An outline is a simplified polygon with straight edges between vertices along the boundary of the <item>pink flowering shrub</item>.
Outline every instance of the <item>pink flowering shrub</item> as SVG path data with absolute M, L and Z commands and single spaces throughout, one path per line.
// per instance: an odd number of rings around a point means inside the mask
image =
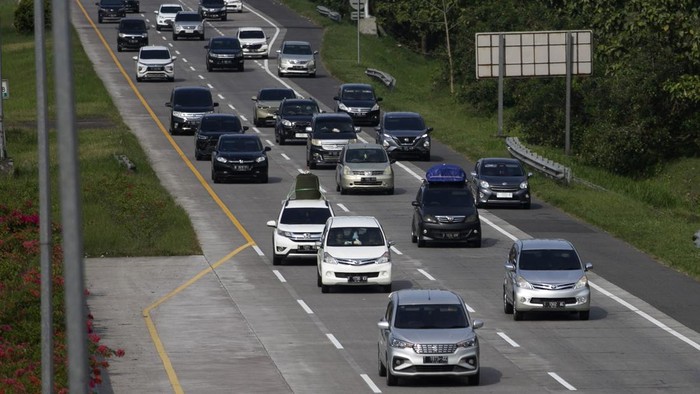
M 29 201 L 20 209 L 13 209 L 0 204 L 0 301 L 0 375 L 0 393 L 35 393 L 41 391 L 41 326 L 40 303 L 41 276 L 40 267 L 39 218 Z M 53 292 L 52 296 L 53 310 L 54 350 L 53 354 L 55 393 L 67 393 L 67 356 L 63 300 L 62 253 L 60 245 L 60 228 L 54 224 L 52 231 L 53 236 L 51 256 Z M 93 332 L 93 318 L 90 314 L 85 323 L 89 338 L 90 388 L 102 383 L 101 371 L 109 366 L 107 360 L 113 356 L 122 357 L 124 350 L 114 350 L 100 343 L 100 337 Z

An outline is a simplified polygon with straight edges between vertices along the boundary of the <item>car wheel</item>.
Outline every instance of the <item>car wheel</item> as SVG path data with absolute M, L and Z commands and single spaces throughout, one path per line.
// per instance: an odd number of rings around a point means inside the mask
M 580 311 L 579 314 L 579 320 L 589 320 L 590 315 L 590 311 Z
M 279 145 L 285 145 L 286 141 L 285 137 L 283 135 L 279 135 Z
M 314 162 L 308 162 L 308 165 L 310 169 L 316 169 L 317 167 L 316 163 Z M 342 188 L 341 190 L 341 195 L 342 193 Z
M 480 237 L 478 240 L 472 241 L 468 244 L 471 246 L 476 248 L 480 248 L 482 244 L 482 240 Z
M 283 77 L 283 76 L 282 72 L 278 69 L 277 73 L 278 77 Z
M 336 186 L 336 191 L 339 192 L 341 191 L 340 185 L 337 183 Z
M 239 72 L 244 72 L 245 69 L 244 64 L 241 64 L 239 68 L 238 69 Z
M 381 360 L 379 348 L 378 349 L 378 360 L 377 358 L 378 366 L 378 375 L 381 377 L 385 377 L 387 372 L 387 370 L 385 366 L 382 362 Z
M 480 370 L 476 373 L 478 374 L 472 375 L 467 377 L 467 384 L 471 386 L 478 386 L 480 382 Z
M 140 13 L 140 9 L 138 6 L 135 10 L 135 13 Z
M 421 158 L 424 161 L 430 161 L 431 159 L 431 153 L 429 152 L 427 152 L 423 154 Z
M 175 34 L 174 33 L 172 37 L 173 41 L 177 41 L 178 40 L 178 36 Z
M 346 195 L 348 192 L 349 191 L 345 188 L 341 186 L 343 185 L 339 185 L 339 187 L 340 191 L 339 189 L 341 195 Z
M 322 280 L 320 273 L 318 271 L 318 267 L 317 270 L 317 287 L 323 287 Z
M 514 306 L 513 311 L 513 320 L 518 321 L 519 321 L 523 320 L 524 316 L 524 312 L 522 312 L 518 311 Z
M 412 225 L 411 232 L 411 241 L 412 243 L 416 243 L 417 241 L 417 237 L 413 227 Z
M 143 79 L 137 76 L 136 79 L 137 82 L 142 82 L 143 80 Z
M 169 82 L 174 82 L 175 78 L 173 77 L 168 77 L 167 80 Z
M 388 195 L 393 195 L 394 193 L 394 188 L 391 188 L 387 190 L 386 193 Z
M 382 285 L 382 292 L 387 293 L 391 293 L 392 289 L 392 284 L 387 284 L 389 285 Z
M 260 179 L 260 183 L 268 183 L 269 177 L 268 179 L 268 174 L 264 174 Z
M 119 51 L 117 52 L 122 52 L 122 47 L 118 45 L 117 50 Z
M 388 365 L 387 367 L 386 380 L 386 384 L 389 386 L 394 386 L 398 385 L 398 378 L 397 376 L 392 374 L 391 369 Z
M 321 288 L 321 292 L 325 294 L 325 293 L 329 293 L 330 288 L 329 287 L 328 285 L 323 285 L 322 283 Z
M 205 39 L 205 37 L 203 33 L 202 35 L 200 35 L 199 39 L 200 41 L 204 41 Z
M 198 161 L 204 160 L 204 156 L 200 153 L 199 152 L 199 151 L 195 149 L 195 159 Z
M 527 203 L 523 204 L 523 209 L 530 209 L 531 207 L 531 203 L 529 200 Z
M 273 264 L 274 266 L 281 265 L 283 261 L 283 257 L 276 254 L 273 254 Z
M 220 19 L 223 21 L 227 21 L 227 16 L 225 15 Z
M 426 242 L 422 235 L 422 230 L 419 226 L 418 230 L 417 239 L 417 245 L 419 248 L 424 247 L 426 246 Z
M 157 31 L 161 31 L 161 26 L 160 25 L 156 25 L 156 29 Z
M 220 183 L 220 179 L 217 174 L 213 169 L 212 171 L 211 177 L 214 184 L 215 183 Z
M 102 17 L 98 17 L 98 23 L 101 23 L 99 24 L 103 23 L 103 18 Z
M 514 311 L 512 303 L 508 302 L 506 294 L 505 288 L 504 286 L 503 293 L 503 301 L 504 313 L 507 314 L 513 314 Z
M 309 77 L 314 78 L 316 77 L 316 73 L 315 72 L 310 74 L 309 73 Z

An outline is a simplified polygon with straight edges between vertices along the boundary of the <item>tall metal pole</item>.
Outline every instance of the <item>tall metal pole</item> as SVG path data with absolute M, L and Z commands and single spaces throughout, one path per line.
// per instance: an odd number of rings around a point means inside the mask
M 503 103 L 504 87 L 505 61 L 505 51 L 504 34 L 498 34 L 498 48 L 499 52 L 498 67 L 498 125 L 497 137 L 502 137 L 503 133 Z
M 356 13 L 357 15 L 357 63 L 359 66 L 360 62 L 360 26 L 361 10 L 361 6 L 359 6 L 363 3 L 357 3 Z M 366 1 L 368 0 L 363 0 Z
M 571 119 L 570 121 L 571 103 L 571 91 L 572 69 L 572 32 L 566 32 L 566 55 L 565 53 L 566 61 L 566 88 L 565 121 L 565 155 L 570 155 L 570 127 Z
M 3 104 L 4 98 L 0 97 L 0 163 L 6 159 L 7 159 L 6 144 L 5 132 L 3 124 L 4 119 L 4 115 Z M 1 31 L 0 34 L 0 83 L 2 80 L 2 48 Z
M 69 391 L 73 394 L 88 394 L 88 358 L 86 324 L 87 312 L 84 293 L 82 222 L 76 129 L 72 61 L 72 53 L 70 21 L 70 0 L 53 0 L 52 5 L 52 17 L 55 83 L 57 115 L 58 146 L 60 170 L 60 184 L 61 216 L 64 266 L 66 319 L 68 358 L 68 373 Z
M 35 61 L 36 75 L 37 115 L 38 154 L 39 172 L 40 234 L 41 302 L 41 372 L 42 394 L 53 394 L 54 376 L 53 353 L 53 338 L 52 277 L 51 211 L 50 164 L 48 126 L 46 69 L 44 29 L 44 21 L 45 17 L 43 0 L 34 0 Z

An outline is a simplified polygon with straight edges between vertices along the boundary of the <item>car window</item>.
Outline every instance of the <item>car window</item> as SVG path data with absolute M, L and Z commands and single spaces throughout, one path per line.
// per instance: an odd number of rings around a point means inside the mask
M 354 126 L 351 120 L 344 121 L 333 119 L 321 119 L 316 121 L 314 133 L 314 137 L 321 139 L 338 139 L 355 138 L 355 131 Z M 341 134 L 348 134 L 348 136 L 344 136 Z
M 178 13 L 176 16 L 176 21 L 195 22 L 201 22 L 202 20 L 199 14 L 197 13 Z
M 374 227 L 336 227 L 329 230 L 327 245 L 332 246 L 381 246 L 385 245 L 384 238 L 381 232 L 380 228 Z
M 329 217 L 331 217 L 331 212 L 326 208 L 288 208 L 283 211 L 280 219 L 280 223 L 285 224 L 324 224 Z
M 180 106 L 199 107 L 212 106 L 212 100 L 211 93 L 207 90 L 190 90 L 186 91 L 179 91 L 175 96 L 175 103 Z
M 463 207 L 469 207 L 473 206 L 474 202 L 470 192 L 466 189 L 428 189 L 424 191 L 423 200 L 424 206 Z
M 412 329 L 445 329 L 464 328 L 468 327 L 466 316 L 460 305 L 452 304 L 437 305 L 431 304 L 426 305 L 399 305 L 396 313 L 394 326 L 397 328 Z
M 386 163 L 388 160 L 386 153 L 383 149 L 351 149 L 347 151 L 345 158 L 346 162 L 353 163 Z
M 385 117 L 384 128 L 387 130 L 424 130 L 425 126 L 423 120 L 417 117 Z
M 283 105 L 282 112 L 283 115 L 293 116 L 298 115 L 312 115 L 319 112 L 318 106 L 314 104 L 292 104 L 288 103 L 285 105 Z
M 519 268 L 522 270 L 540 270 L 544 271 L 553 270 L 581 270 L 581 265 L 576 253 L 570 250 L 522 250 L 519 259 Z
M 234 139 L 226 139 L 221 142 L 219 150 L 225 152 L 258 152 L 262 151 L 262 147 L 260 142 L 256 139 L 244 138 L 236 138 Z
M 230 116 L 223 117 L 217 116 L 213 117 L 205 116 L 201 122 L 201 129 L 205 131 L 234 131 L 238 132 L 242 129 L 240 120 L 236 117 L 228 117 Z
M 265 35 L 263 31 L 261 30 L 246 30 L 244 31 L 240 31 L 238 35 L 240 39 L 264 39 Z
M 183 8 L 179 6 L 164 6 L 160 8 L 160 13 L 171 14 L 173 14 L 183 10 Z
M 268 90 L 263 90 L 259 92 L 258 100 L 271 101 L 280 101 L 286 98 L 296 98 L 296 95 L 293 90 L 285 89 L 270 89 Z
M 282 53 L 292 55 L 312 55 L 313 53 L 311 49 L 310 45 L 300 44 L 286 44 L 283 49 Z
M 240 49 L 240 44 L 238 40 L 232 39 L 216 39 L 211 41 L 210 48 L 213 49 Z
M 525 176 L 522 167 L 518 164 L 514 163 L 487 163 L 482 166 L 482 176 Z
M 124 5 L 124 1 L 120 0 L 103 0 L 99 3 L 103 6 L 110 7 L 117 7 L 122 6 Z
M 385 320 L 391 324 L 393 318 L 392 315 L 394 302 L 390 301 L 387 306 L 385 313 Z
M 125 31 L 141 31 L 146 30 L 146 26 L 144 21 L 142 20 L 121 20 L 120 26 L 120 30 Z
M 355 88 L 345 88 L 342 93 L 341 99 L 346 100 L 374 100 L 374 95 L 371 89 Z
M 170 59 L 171 57 L 169 51 L 164 49 L 165 50 L 142 50 L 140 54 L 140 58 L 143 59 Z

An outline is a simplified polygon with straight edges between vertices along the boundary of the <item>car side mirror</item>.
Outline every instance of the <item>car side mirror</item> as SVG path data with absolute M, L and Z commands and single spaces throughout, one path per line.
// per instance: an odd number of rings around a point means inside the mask
M 173 61 L 177 60 L 177 56 L 171 56 L 171 60 Z
M 593 267 L 592 263 L 585 263 L 585 271 L 588 271 L 592 269 Z
M 134 56 L 131 58 L 135 61 L 137 61 L 138 60 L 138 56 Z
M 357 126 L 355 126 L 354 129 L 355 133 L 359 133 L 361 132 L 361 128 Z
M 507 272 L 508 271 L 515 271 L 515 267 L 512 263 L 507 262 L 504 266 Z
M 172 106 L 171 102 L 166 102 L 165 105 L 167 107 L 172 107 Z
M 157 10 L 154 11 L 155 14 L 159 14 L 159 11 Z
M 396 159 L 394 158 L 390 158 L 390 160 L 389 160 L 391 164 L 392 164 L 396 163 Z
M 252 96 L 251 99 L 253 101 L 257 101 L 257 96 Z
M 376 103 L 377 102 L 383 101 L 383 98 L 381 97 L 377 97 L 376 99 Z
M 433 127 L 429 127 L 426 129 L 426 133 L 429 133 L 433 131 L 434 130 Z
M 478 329 L 483 327 L 484 323 L 482 320 L 475 319 L 472 323 L 472 329 Z
M 276 222 L 275 220 L 271 220 L 269 221 L 265 224 L 269 227 L 275 228 L 276 226 Z
M 378 328 L 382 330 L 388 330 L 389 328 L 389 322 L 385 321 L 387 320 L 382 320 L 377 323 Z
M 421 206 L 419 205 L 421 204 L 417 201 L 412 201 L 412 206 L 417 207 Z
M 213 107 L 218 107 L 219 105 L 219 103 L 218 102 L 214 102 L 213 105 Z
M 268 152 L 271 151 L 271 147 L 269 146 L 265 146 L 263 150 L 264 152 Z
M 319 53 L 318 50 L 316 50 L 312 53 L 315 55 L 317 55 Z
M 532 177 L 533 175 L 532 171 L 531 173 L 530 171 L 527 175 L 528 178 Z
M 474 171 L 470 172 L 470 173 L 472 177 L 476 177 L 477 175 L 478 174 Z
M 281 50 L 276 50 L 276 53 L 280 54 L 281 52 Z
M 389 241 L 388 240 L 387 245 L 390 247 L 395 245 L 395 242 L 393 241 Z
M 249 126 L 243 126 L 242 129 L 244 133 L 246 131 L 249 130 Z
M 333 100 L 338 101 L 340 100 L 339 96 L 335 96 L 334 95 Z

